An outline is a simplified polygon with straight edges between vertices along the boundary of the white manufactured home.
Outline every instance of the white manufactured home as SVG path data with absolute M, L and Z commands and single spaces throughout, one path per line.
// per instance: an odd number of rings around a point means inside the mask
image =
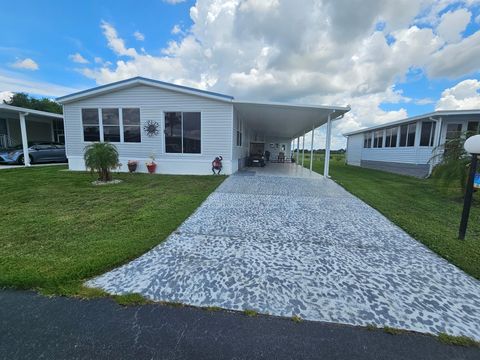
M 281 151 L 289 157 L 292 142 L 304 134 L 327 123 L 327 149 L 329 150 L 332 121 L 340 118 L 350 109 L 346 107 L 300 105 L 238 101 L 231 96 L 186 87 L 140 77 L 136 77 L 65 96 L 57 99 L 63 105 L 67 156 L 70 170 L 85 170 L 83 156 L 85 146 L 93 142 L 110 142 L 117 147 L 122 165 L 120 171 L 127 171 L 128 160 L 138 161 L 140 171 L 146 171 L 146 163 L 152 154 L 155 158 L 158 173 L 169 174 L 211 174 L 211 161 L 218 156 L 223 156 L 223 173 L 231 174 L 244 167 L 249 156 L 269 150 L 271 159 L 276 159 Z
M 436 159 L 431 160 L 439 146 L 449 140 L 467 131 L 479 133 L 480 129 L 480 110 L 457 110 L 455 111 L 438 111 L 397 121 L 344 134 L 347 138 L 347 151 L 346 160 L 348 164 L 419 177 L 427 177 L 431 172 Z

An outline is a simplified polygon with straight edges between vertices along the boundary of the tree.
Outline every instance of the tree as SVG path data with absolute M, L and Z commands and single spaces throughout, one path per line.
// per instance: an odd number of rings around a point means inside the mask
M 93 143 L 85 147 L 84 158 L 86 167 L 92 172 L 96 172 L 99 176 L 98 180 L 106 182 L 112 180 L 111 171 L 119 166 L 119 161 L 117 148 L 113 145 L 109 143 Z
M 435 163 L 440 158 L 440 162 L 433 168 L 432 177 L 437 185 L 441 187 L 455 187 L 459 188 L 463 191 L 465 190 L 470 161 L 470 157 L 464 148 L 464 144 L 467 138 L 475 134 L 474 132 L 469 131 L 458 134 L 455 138 L 447 139 L 445 143 L 435 148 L 434 153 L 430 161 Z
M 35 98 L 25 93 L 14 93 L 10 100 L 4 100 L 3 102 L 8 105 L 26 108 L 36 110 L 51 112 L 55 113 L 62 114 L 63 112 L 62 106 L 56 102 L 45 97 L 40 99 Z

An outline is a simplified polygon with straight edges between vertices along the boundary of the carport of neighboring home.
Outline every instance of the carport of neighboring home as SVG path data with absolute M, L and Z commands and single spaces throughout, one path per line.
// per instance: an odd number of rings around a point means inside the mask
M 57 142 L 64 143 L 63 116 L 59 114 L 13 106 L 4 104 L 0 104 L 0 149 L 22 145 L 25 161 L 25 166 L 30 166 L 28 154 L 28 144 L 32 142 Z

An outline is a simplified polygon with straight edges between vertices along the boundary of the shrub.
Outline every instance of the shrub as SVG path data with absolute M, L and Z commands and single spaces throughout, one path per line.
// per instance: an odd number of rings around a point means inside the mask
M 85 147 L 84 158 L 86 167 L 92 172 L 96 172 L 99 176 L 98 180 L 106 182 L 107 181 L 111 181 L 112 177 L 111 175 L 111 171 L 119 166 L 119 161 L 117 148 L 113 145 L 108 143 L 94 143 Z

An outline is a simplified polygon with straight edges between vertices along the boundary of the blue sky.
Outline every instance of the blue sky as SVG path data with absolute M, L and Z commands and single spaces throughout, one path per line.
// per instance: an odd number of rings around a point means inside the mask
M 449 1 L 445 0 L 408 0 L 400 1 L 368 0 L 355 2 L 350 0 L 307 0 L 300 2 L 292 0 L 209 0 L 187 1 L 178 0 L 132 1 L 62 1 L 43 1 L 3 2 L 0 20 L 4 31 L 0 39 L 0 97 L 5 98 L 14 91 L 24 91 L 39 96 L 53 97 L 138 75 L 229 94 L 246 99 L 345 105 L 350 103 L 352 110 L 334 130 L 338 148 L 344 145 L 343 132 L 444 108 L 454 109 L 480 107 L 479 83 L 480 57 L 480 0 Z M 320 131 L 315 141 L 321 141 L 323 136 Z

